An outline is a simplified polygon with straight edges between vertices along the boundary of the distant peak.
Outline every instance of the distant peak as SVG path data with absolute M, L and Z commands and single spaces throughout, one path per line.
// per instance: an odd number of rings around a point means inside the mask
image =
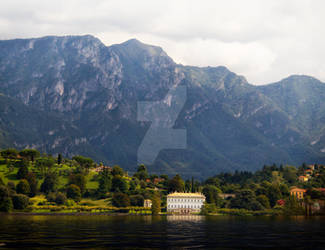
M 131 38 L 133 39 L 130 39 L 122 43 L 123 46 L 123 44 L 126 45 L 130 44 L 139 45 L 143 45 L 145 44 L 135 38 Z
M 128 54 L 130 56 L 137 56 L 140 54 L 146 54 L 152 56 L 161 56 L 170 58 L 168 56 L 161 47 L 152 45 L 146 44 L 134 38 L 129 40 L 128 40 L 120 44 L 115 44 L 111 46 L 114 49 L 122 50 Z
M 129 40 L 126 41 L 126 42 L 119 44 L 125 47 L 133 48 L 137 48 L 149 51 L 153 51 L 161 53 L 164 50 L 161 47 L 152 45 L 146 44 L 134 38 Z
M 321 82 L 318 79 L 311 76 L 306 75 L 302 75 L 294 74 L 296 75 L 291 75 L 286 78 L 285 78 L 280 82 L 284 81 L 282 82 L 293 82 L 291 81 L 300 82 L 305 82 L 314 81 Z

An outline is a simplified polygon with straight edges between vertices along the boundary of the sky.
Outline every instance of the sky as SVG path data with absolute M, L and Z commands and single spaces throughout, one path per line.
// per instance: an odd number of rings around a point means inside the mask
M 325 14 L 325 1 L 321 0 L 183 0 L 60 0 L 54 1 L 44 0 L 0 0 L 0 39 L 5 39 L 39 37 L 49 35 L 79 35 L 90 34 L 96 36 L 106 45 L 121 43 L 134 37 L 144 43 L 161 46 L 174 61 L 185 65 L 202 66 L 225 66 L 230 70 L 245 77 L 250 84 L 260 85 L 278 81 L 293 74 L 301 74 L 313 76 L 325 82 Z

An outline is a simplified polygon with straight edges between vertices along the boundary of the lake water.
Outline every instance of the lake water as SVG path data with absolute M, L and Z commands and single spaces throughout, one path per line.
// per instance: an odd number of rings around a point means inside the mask
M 191 249 L 278 249 L 282 248 L 299 249 L 325 249 L 325 217 L 293 217 L 289 218 L 279 217 L 239 217 L 217 216 L 159 216 L 155 217 L 147 216 L 108 216 L 104 215 L 82 216 L 8 215 L 0 215 L 0 249 L 11 249 L 15 248 L 36 249 L 42 248 L 51 249 L 67 249 L 72 248 L 99 249 L 127 249 L 131 248 L 144 249 L 160 248 Z

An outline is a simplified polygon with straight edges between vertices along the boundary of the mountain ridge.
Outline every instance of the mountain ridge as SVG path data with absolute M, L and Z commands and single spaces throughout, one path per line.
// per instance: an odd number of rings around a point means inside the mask
M 183 150 L 168 149 L 161 151 L 155 163 L 149 167 L 154 172 L 180 173 L 186 176 L 204 177 L 222 171 L 232 171 L 237 169 L 254 170 L 266 164 L 279 163 L 298 165 L 304 162 L 317 162 L 325 160 L 325 106 L 322 101 L 325 96 L 325 84 L 313 77 L 294 75 L 272 84 L 260 86 L 251 85 L 245 78 L 230 71 L 224 66 L 210 67 L 185 66 L 174 62 L 160 47 L 145 44 L 135 39 L 131 39 L 121 44 L 106 46 L 98 39 L 90 35 L 83 36 L 50 36 L 43 38 L 0 41 L 0 92 L 25 105 L 27 113 L 32 111 L 28 107 L 51 114 L 57 115 L 71 126 L 71 137 L 66 143 L 49 141 L 46 151 L 53 154 L 63 153 L 67 156 L 82 153 L 109 164 L 119 164 L 130 170 L 135 168 L 137 149 L 150 126 L 149 122 L 138 122 L 136 115 L 138 101 L 161 101 L 172 86 L 184 85 L 187 89 L 187 100 L 173 128 L 187 128 L 188 147 Z M 63 132 L 58 130 L 52 136 L 60 139 Z M 26 137 L 19 147 L 30 146 Z M 7 146 L 13 145 L 14 140 L 7 139 Z M 70 153 L 63 144 L 70 145 Z M 25 137 L 17 133 L 15 138 Z M 47 141 L 44 134 L 40 140 Z M 0 113 L 0 118 L 4 117 L 5 113 Z

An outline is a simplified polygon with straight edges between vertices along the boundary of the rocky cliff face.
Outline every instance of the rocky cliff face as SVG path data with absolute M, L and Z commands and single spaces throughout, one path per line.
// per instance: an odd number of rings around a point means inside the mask
M 233 73 L 224 67 L 210 67 L 202 68 L 178 65 L 159 47 L 146 45 L 134 39 L 126 42 L 108 47 L 92 36 L 68 36 L 0 41 L 0 85 L 1 99 L 0 128 L 2 132 L 1 146 L 37 147 L 50 153 L 63 153 L 69 156 L 82 153 L 109 164 L 119 164 L 127 169 L 134 170 L 137 163 L 137 151 L 152 122 L 137 121 L 137 106 L 139 101 L 157 102 L 164 99 L 172 87 L 185 86 L 187 90 L 186 101 L 175 123 L 174 129 L 187 129 L 187 148 L 175 150 L 169 149 L 161 151 L 156 161 L 150 168 L 153 172 L 181 173 L 186 176 L 206 176 L 217 172 L 238 169 L 256 169 L 264 164 L 281 163 L 297 164 L 313 161 L 319 162 L 325 159 L 325 137 L 324 128 L 325 122 L 324 105 L 325 85 L 314 78 L 303 76 L 293 76 L 276 83 L 260 87 L 250 85 L 244 78 Z M 15 121 L 12 127 L 8 125 L 22 112 L 21 122 L 28 124 L 28 134 Z M 157 116 L 157 124 L 168 118 Z M 43 124 L 41 130 L 37 129 L 39 124 Z M 37 112 L 38 116 L 28 116 Z

